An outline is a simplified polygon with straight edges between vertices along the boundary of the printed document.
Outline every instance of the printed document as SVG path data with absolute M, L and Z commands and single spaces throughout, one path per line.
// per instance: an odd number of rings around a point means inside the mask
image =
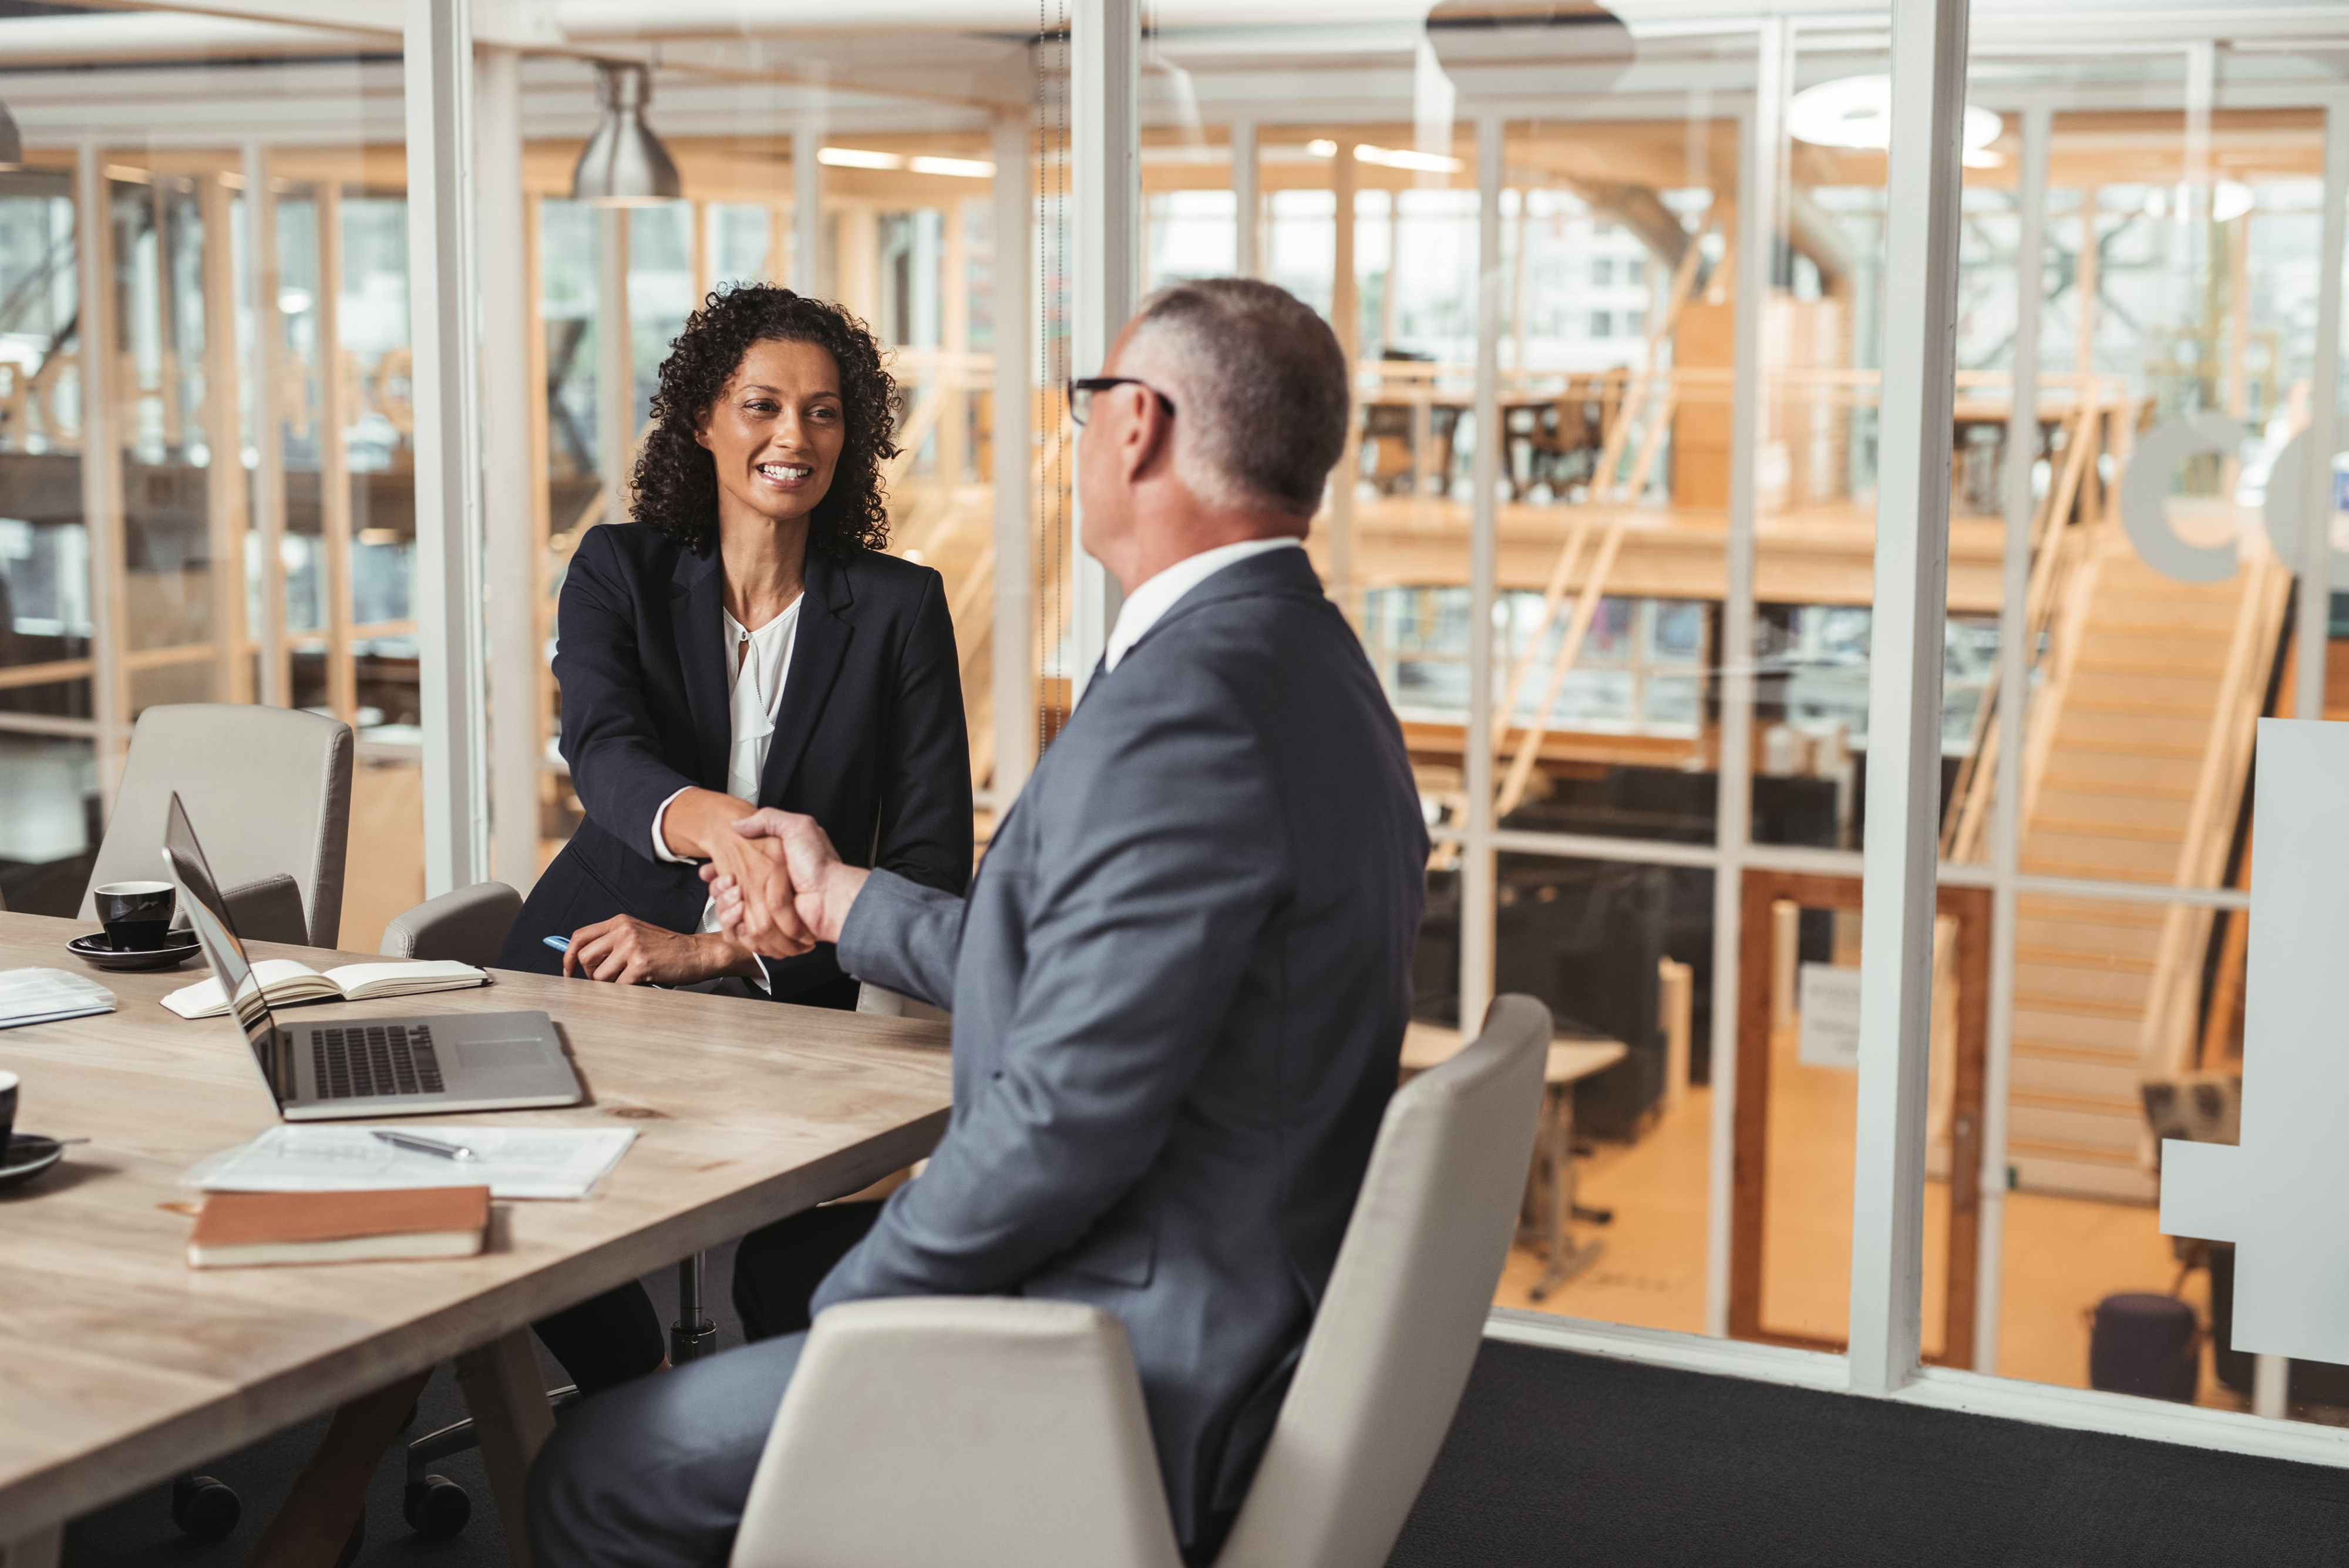
M 116 1009 L 117 998 L 108 988 L 81 975 L 49 968 L 25 968 L 0 971 L 0 1029 L 109 1012 Z
M 275 1127 L 236 1148 L 208 1157 L 182 1174 L 180 1184 L 209 1190 L 304 1192 L 487 1185 L 495 1199 L 583 1199 L 618 1161 L 636 1135 L 633 1129 L 497 1127 L 414 1123 L 404 1118 L 385 1130 L 471 1148 L 475 1158 L 457 1159 L 401 1148 L 373 1137 L 370 1127 L 343 1124 Z

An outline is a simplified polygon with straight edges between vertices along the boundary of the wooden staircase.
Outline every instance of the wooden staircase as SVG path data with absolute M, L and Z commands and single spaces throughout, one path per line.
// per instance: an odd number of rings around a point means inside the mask
M 2069 576 L 2032 713 L 2019 863 L 2023 874 L 2168 885 L 2214 885 L 2223 875 L 2290 586 L 2289 573 L 2256 547 L 2230 579 L 2209 585 L 2179 584 L 2146 566 L 2116 527 L 2075 531 L 2082 559 Z M 2141 1200 L 2156 1196 L 2138 1088 L 2144 1075 L 2191 1064 L 2209 912 L 2156 904 L 2026 896 L 2019 901 L 2008 1131 L 2010 1163 L 2023 1189 Z

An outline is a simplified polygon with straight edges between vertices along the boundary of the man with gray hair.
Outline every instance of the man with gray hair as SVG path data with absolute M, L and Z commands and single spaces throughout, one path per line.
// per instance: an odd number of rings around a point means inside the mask
M 1224 279 L 1177 285 L 1147 300 L 1097 377 L 1072 384 L 1085 547 L 1119 580 L 1126 597 L 1092 682 L 994 836 L 970 893 L 961 898 L 843 863 L 813 820 L 769 809 L 736 826 L 770 846 L 771 885 L 747 888 L 711 876 L 721 919 L 760 952 L 781 957 L 831 940 L 849 974 L 952 1010 L 954 1092 L 950 1126 L 923 1176 L 901 1187 L 814 1293 L 813 1307 L 890 1296 L 1016 1294 L 1092 1304 L 1123 1320 L 1137 1367 L 1175 1532 L 1188 1562 L 1212 1561 L 1245 1496 L 1330 1273 L 1398 1066 L 1428 843 L 1401 733 L 1365 656 L 1299 547 L 1346 437 L 1347 369 L 1333 334 L 1309 307 L 1268 284 Z M 803 1336 L 792 1333 L 586 1401 L 548 1445 L 533 1477 L 530 1530 L 541 1566 L 722 1564 Z

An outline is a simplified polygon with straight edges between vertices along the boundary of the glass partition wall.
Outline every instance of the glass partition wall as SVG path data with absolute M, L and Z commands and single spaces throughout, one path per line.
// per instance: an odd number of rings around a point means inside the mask
M 421 897 L 418 659 L 410 587 L 415 533 L 398 57 L 336 57 L 322 39 L 316 58 L 272 64 L 85 63 L 71 71 L 12 71 L 6 98 L 28 143 L 25 168 L 2 174 L 8 210 L 0 295 L 8 413 L 0 420 L 0 566 L 8 607 L 0 638 L 0 739 L 9 804 L 0 878 L 12 907 L 70 915 L 78 907 L 131 724 L 154 703 L 264 701 L 334 714 L 360 734 L 344 941 L 371 948 L 386 919 Z M 180 106 L 150 116 L 136 112 L 140 83 Z M 271 129 L 286 119 L 305 124 L 299 144 Z
M 2159 1231 L 2159 1138 L 2232 1139 L 2243 1048 L 2252 726 L 2261 715 L 2327 713 L 2328 586 L 2302 583 L 2311 431 L 2335 428 L 2345 105 L 2261 23 L 2148 5 L 2126 52 L 2067 6 L 1976 16 L 1967 69 L 1952 345 L 1950 448 L 1939 710 L 1877 639 L 1903 618 L 1877 524 L 1915 527 L 1914 281 L 1894 264 L 1922 209 L 1889 171 L 1893 8 L 1617 16 L 1576 26 L 1447 7 L 1342 25 L 1275 5 L 1243 21 L 1093 0 L 990 32 L 877 26 L 868 49 L 746 11 L 740 41 L 660 40 L 649 119 L 680 170 L 678 199 L 618 209 L 573 201 L 570 171 L 595 117 L 595 58 L 647 58 L 657 21 L 519 59 L 522 244 L 481 264 L 524 290 L 530 702 L 497 754 L 525 768 L 537 864 L 576 826 L 548 655 L 565 564 L 586 529 L 619 519 L 659 359 L 693 303 L 729 281 L 774 279 L 843 300 L 890 344 L 908 400 L 891 488 L 892 549 L 944 573 L 961 651 L 981 845 L 1090 668 L 1104 603 L 1079 569 L 1062 385 L 1108 287 L 1241 271 L 1282 284 L 1328 315 L 1354 369 L 1354 421 L 1309 546 L 1394 705 L 1433 837 L 1405 1070 L 1442 1058 L 1499 989 L 1538 995 L 1559 1021 L 1544 1143 L 1492 1320 L 1496 1334 L 1836 1386 L 1867 1386 L 1885 1334 L 1881 1136 L 1860 996 L 1899 964 L 1861 943 L 1869 846 L 1937 834 L 1923 1132 L 1893 1174 L 1922 1182 L 1917 1322 L 1926 1371 L 1892 1379 L 1902 1397 L 2343 1462 L 2327 1432 L 2238 1413 L 2341 1419 L 2337 1368 L 2253 1363 L 2230 1343 L 2232 1253 Z M 276 701 L 357 725 L 367 766 L 354 815 L 349 946 L 422 892 L 416 437 L 396 37 L 382 57 L 206 67 L 223 99 L 342 94 L 340 130 L 133 133 L 90 118 L 127 69 L 0 75 L 28 164 L 0 174 L 1 887 L 19 908 L 74 904 L 128 722 L 157 701 Z M 1986 1375 L 2086 1388 L 2094 1312 L 2124 1292 L 2182 1303 L 2191 1366 L 2135 1402 L 2023 1394 Z M 1075 89 L 1086 27 L 1135 26 L 1134 118 Z M 1087 209 L 1111 136 L 1132 139 L 1133 233 L 1088 252 Z M 1898 764 L 1911 784 L 1870 812 L 1870 779 Z
M 2234 1247 L 2161 1233 L 2159 1140 L 2236 1141 L 2240 1102 L 2256 723 L 2263 716 L 2335 717 L 2321 648 L 2335 632 L 2327 584 L 2295 580 L 2318 495 L 2307 484 L 2309 427 L 2338 407 L 2337 354 L 2320 351 L 2321 323 L 2337 323 L 2341 256 L 2323 254 L 2325 205 L 2341 202 L 2339 167 L 2327 183 L 2323 96 L 2277 79 L 2271 61 L 2200 44 L 2095 63 L 1976 45 L 1969 93 L 2005 122 L 1968 177 L 1969 276 L 1980 303 L 1961 335 L 1953 488 L 1965 511 L 2002 518 L 2021 602 L 2003 607 L 1997 639 L 2020 645 L 1993 672 L 1943 811 L 1945 879 L 1988 876 L 2012 909 L 2008 981 L 1992 1018 L 1991 1078 L 2004 1085 L 1987 1121 L 1982 1179 L 1996 1220 L 1984 1232 L 1982 1309 L 1995 1335 L 1979 1366 L 2036 1381 L 2085 1384 L 2095 1314 L 2117 1294 L 2167 1299 L 2187 1342 L 2155 1387 L 2106 1375 L 2099 1386 L 2337 1425 L 2349 1418 L 2349 1383 L 2324 1363 L 2275 1361 L 2263 1397 L 2252 1355 L 2231 1344 Z M 2018 413 L 2020 376 L 2035 389 Z

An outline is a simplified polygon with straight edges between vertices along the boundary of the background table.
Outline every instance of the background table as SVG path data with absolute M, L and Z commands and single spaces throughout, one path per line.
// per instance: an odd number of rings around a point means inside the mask
M 1544 1243 L 1547 1268 L 1528 1293 L 1537 1302 L 1596 1262 L 1604 1250 L 1604 1240 L 1577 1241 L 1569 1226 L 1576 1210 L 1573 1145 L 1575 1085 L 1623 1061 L 1628 1048 L 1621 1043 L 1605 1038 L 1554 1038 L 1547 1049 L 1540 1128 L 1524 1210 L 1534 1222 L 1519 1229 L 1522 1239 L 1528 1229 Z M 1413 1021 L 1407 1027 L 1401 1064 L 1406 1076 L 1436 1066 L 1465 1047 L 1460 1030 Z
M 945 1024 L 498 971 L 494 986 L 384 1002 L 289 1010 L 303 1020 L 543 1010 L 556 1020 L 590 1098 L 575 1108 L 432 1118 L 506 1126 L 632 1127 L 639 1137 L 592 1197 L 578 1202 L 498 1202 L 487 1251 L 474 1259 L 209 1271 L 189 1269 L 180 1173 L 200 1157 L 240 1143 L 279 1120 L 241 1033 L 228 1018 L 186 1023 L 160 1006 L 160 997 L 206 974 L 196 962 L 158 974 L 98 974 L 120 1001 L 115 1014 L 0 1031 L 0 1067 L 22 1075 L 17 1130 L 88 1140 L 29 1185 L 0 1195 L 0 1545 L 12 1567 L 35 1559 L 65 1520 L 462 1352 L 494 1344 L 505 1352 L 492 1370 L 523 1404 L 538 1394 L 526 1324 L 775 1219 L 860 1188 L 926 1155 L 947 1126 L 949 1078 Z M 0 969 L 39 965 L 96 975 L 63 947 L 86 924 L 0 913 Z M 256 943 L 255 956 L 295 957 L 317 969 L 372 957 Z

